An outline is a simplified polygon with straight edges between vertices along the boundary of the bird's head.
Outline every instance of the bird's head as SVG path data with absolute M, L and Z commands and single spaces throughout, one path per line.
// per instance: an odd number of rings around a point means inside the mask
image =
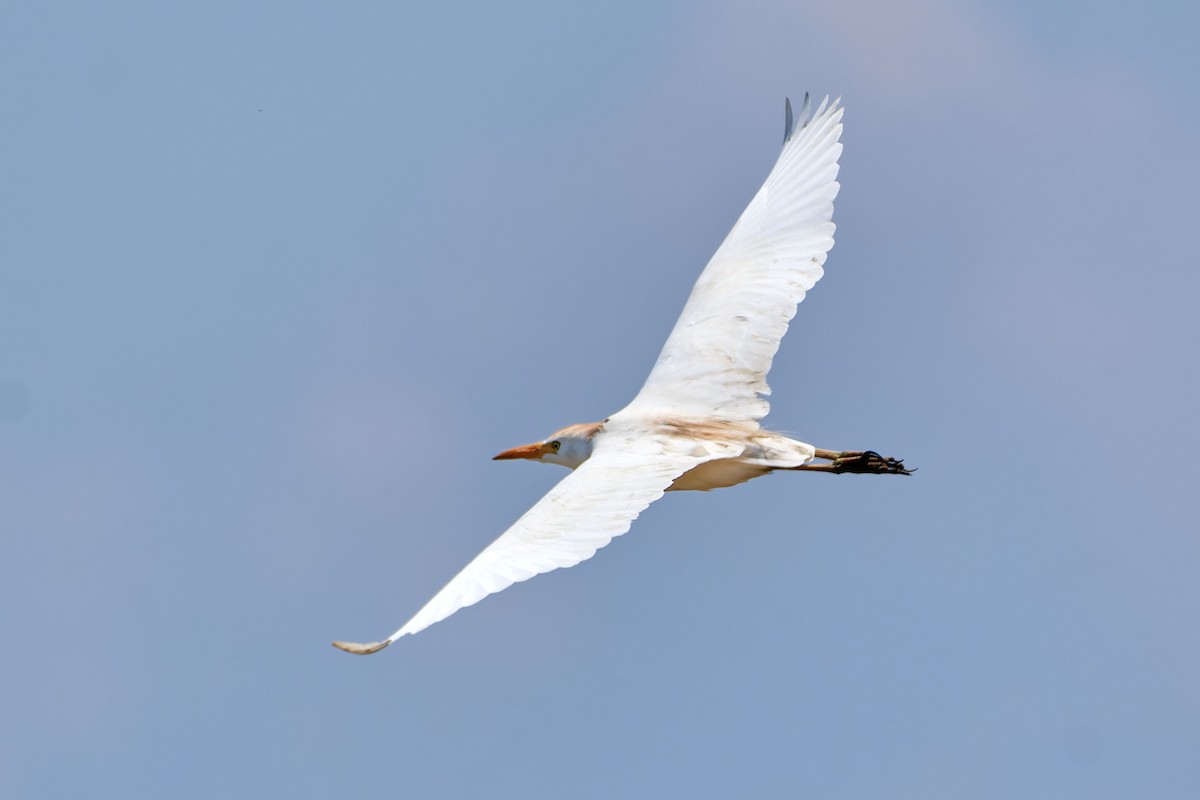
M 574 470 L 591 456 L 594 436 L 603 428 L 603 423 L 586 423 L 568 426 L 556 432 L 543 441 L 517 447 L 505 451 L 495 456 L 493 460 L 525 459 L 562 465 Z

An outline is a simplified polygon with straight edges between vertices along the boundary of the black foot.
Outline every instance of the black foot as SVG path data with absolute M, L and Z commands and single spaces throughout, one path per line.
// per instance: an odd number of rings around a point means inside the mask
M 889 474 L 910 475 L 914 471 L 905 468 L 902 460 L 884 457 L 873 451 L 851 452 L 841 452 L 830 464 L 830 471 L 837 473 L 877 474 Z

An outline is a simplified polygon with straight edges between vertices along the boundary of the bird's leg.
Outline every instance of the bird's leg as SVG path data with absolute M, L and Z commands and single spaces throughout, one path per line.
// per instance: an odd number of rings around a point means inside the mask
M 873 451 L 835 451 L 816 449 L 814 455 L 817 458 L 828 460 L 829 464 L 807 464 L 790 468 L 794 470 L 824 471 L 835 473 L 881 474 L 891 474 L 910 475 L 913 470 L 906 469 L 902 460 L 884 457 Z

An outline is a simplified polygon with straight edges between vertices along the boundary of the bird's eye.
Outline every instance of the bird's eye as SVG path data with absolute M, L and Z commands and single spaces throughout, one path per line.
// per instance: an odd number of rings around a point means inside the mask
M 553 450 L 557 452 L 561 447 L 561 442 L 557 440 L 553 440 L 550 445 Z

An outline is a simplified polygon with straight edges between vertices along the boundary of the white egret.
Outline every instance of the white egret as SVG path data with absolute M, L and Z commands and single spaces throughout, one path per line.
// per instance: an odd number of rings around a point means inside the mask
M 699 278 L 647 381 L 630 404 L 601 422 L 568 426 L 542 441 L 502 452 L 495 459 L 527 459 L 562 465 L 573 471 L 476 557 L 402 627 L 383 641 L 364 644 L 335 642 L 334 646 L 355 654 L 375 653 L 404 635 L 416 633 L 487 596 L 540 573 L 578 564 L 625 532 L 641 511 L 669 490 L 706 490 L 734 485 L 777 470 L 896 474 L 910 474 L 901 461 L 869 451 L 828 451 L 761 428 L 759 422 L 768 412 L 766 377 L 781 339 L 806 292 L 822 277 L 825 258 L 834 241 L 833 200 L 837 194 L 842 110 L 838 101 L 823 100 L 814 113 L 806 95 L 798 126 L 793 126 L 791 106 L 787 104 L 784 146 L 775 166 Z

